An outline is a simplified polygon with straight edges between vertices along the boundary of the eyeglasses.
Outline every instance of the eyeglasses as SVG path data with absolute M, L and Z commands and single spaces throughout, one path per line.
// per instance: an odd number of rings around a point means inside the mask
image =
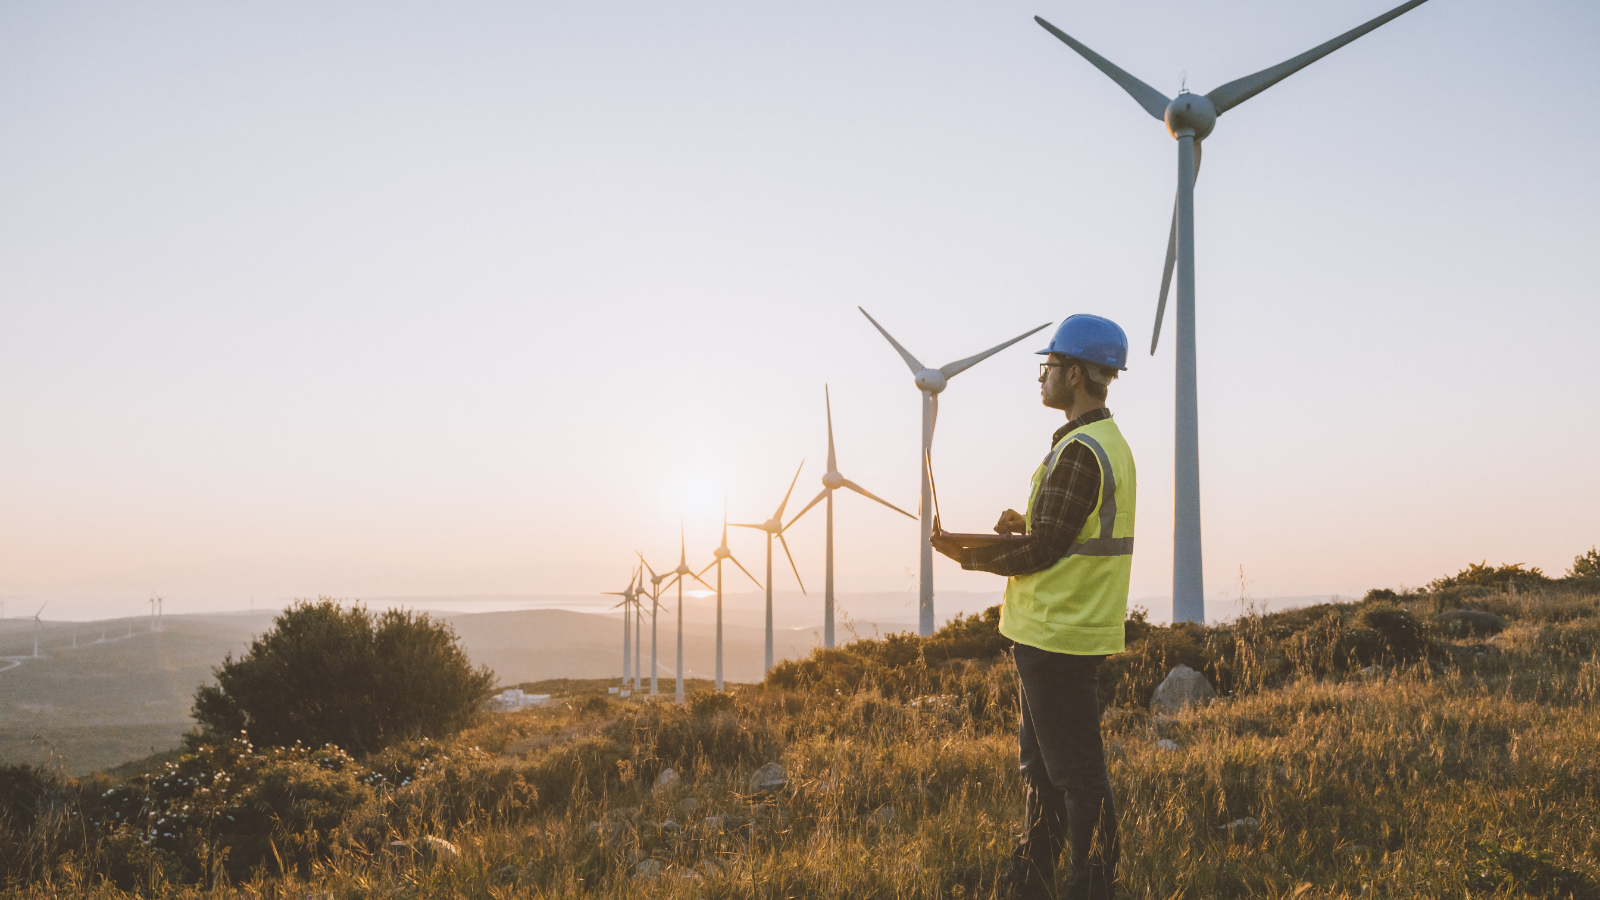
M 1048 369 L 1055 367 L 1064 368 L 1068 368 L 1079 364 L 1075 362 L 1067 362 L 1063 363 L 1053 362 L 1044 362 L 1040 364 L 1039 377 L 1041 380 L 1047 377 Z

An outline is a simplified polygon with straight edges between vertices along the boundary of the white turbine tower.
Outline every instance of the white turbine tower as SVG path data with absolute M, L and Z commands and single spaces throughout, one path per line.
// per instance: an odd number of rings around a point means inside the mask
M 674 576 L 673 581 L 668 586 L 676 584 L 678 591 L 676 616 L 677 620 L 676 672 L 675 703 L 682 704 L 685 699 L 684 661 L 683 646 L 683 579 L 689 576 L 708 588 L 712 587 L 702 580 L 686 563 L 686 542 L 680 525 L 680 563 L 670 574 Z
M 839 488 L 844 487 L 913 519 L 917 517 L 871 493 L 843 476 L 838 470 L 831 421 L 831 398 L 825 385 L 825 401 L 827 412 L 828 436 L 828 468 L 822 478 L 823 490 L 784 526 L 785 531 L 818 502 L 826 500 L 825 602 L 824 645 L 828 650 L 835 647 L 834 612 L 833 492 Z
M 624 592 L 601 592 L 605 595 L 618 596 L 624 598 L 612 608 L 619 606 L 623 608 L 623 676 L 623 689 L 627 688 L 630 677 L 631 651 L 630 609 L 634 604 L 636 596 L 635 586 L 640 572 L 636 567 L 630 576 L 630 583 Z
M 1159 334 L 1169 283 L 1175 266 L 1177 278 L 1176 416 L 1173 601 L 1173 621 L 1205 621 L 1200 518 L 1195 330 L 1194 235 L 1194 186 L 1200 159 L 1200 143 L 1212 132 L 1218 117 L 1285 78 L 1426 1 L 1409 1 L 1327 42 L 1275 66 L 1225 84 L 1202 96 L 1182 91 L 1171 100 L 1041 18 L 1034 19 L 1115 82 L 1155 119 L 1162 120 L 1178 143 L 1177 194 L 1151 348 L 1153 355 Z
M 802 591 L 805 595 L 803 583 L 783 535 L 786 528 L 782 521 L 784 512 L 804 463 L 802 463 L 791 482 L 791 486 L 771 519 L 759 524 L 733 523 L 737 526 L 762 530 L 766 535 L 765 637 L 765 653 L 764 674 L 770 672 L 774 661 L 772 565 L 773 555 L 772 541 L 775 536 L 783 547 Z
M 912 371 L 915 385 L 922 395 L 921 453 L 922 467 L 920 494 L 921 525 L 919 595 L 919 635 L 930 636 L 935 628 L 933 573 L 933 550 L 931 544 L 933 514 L 927 465 L 938 412 L 938 395 L 947 387 L 949 379 L 1028 336 L 1048 327 L 1049 322 L 978 354 L 935 368 L 925 366 L 911 354 L 862 308 L 857 307 L 894 348 Z

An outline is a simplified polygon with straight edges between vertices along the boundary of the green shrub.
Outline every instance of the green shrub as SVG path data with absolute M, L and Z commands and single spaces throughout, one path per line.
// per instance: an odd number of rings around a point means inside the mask
M 1513 586 L 1531 586 L 1545 583 L 1549 580 L 1538 567 L 1523 568 L 1521 563 L 1503 565 L 1496 567 L 1487 566 L 1485 562 L 1471 565 L 1454 575 L 1440 578 L 1429 583 L 1428 590 L 1433 591 L 1472 586 L 1503 589 Z
M 258 744 L 283 746 L 301 742 L 311 746 L 336 745 L 358 755 L 368 755 L 400 740 L 447 735 L 463 728 L 492 691 L 495 677 L 486 667 L 473 668 L 449 626 L 411 611 L 388 610 L 375 618 L 359 605 L 347 609 L 326 598 L 315 603 L 301 602 L 275 619 L 273 630 L 254 641 L 247 653 L 236 661 L 231 655 L 214 672 L 218 684 L 201 687 L 195 694 L 194 716 L 207 733 L 226 737 L 246 734 Z
M 1592 546 L 1590 550 L 1576 557 L 1572 566 L 1566 573 L 1568 578 L 1580 578 L 1589 579 L 1600 578 L 1600 550 Z

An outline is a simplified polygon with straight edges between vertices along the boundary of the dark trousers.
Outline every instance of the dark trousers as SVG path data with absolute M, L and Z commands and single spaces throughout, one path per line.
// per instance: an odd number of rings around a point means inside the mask
M 1058 654 L 1017 643 L 1013 652 L 1020 683 L 1021 725 L 1019 735 L 1021 775 L 1026 789 L 1026 832 L 1018 847 L 1013 865 L 1031 866 L 1030 884 L 1054 886 L 1056 863 L 1064 844 L 1070 844 L 1073 872 L 1066 898 L 1111 898 L 1119 854 L 1115 806 L 1101 738 L 1097 667 L 1104 657 Z

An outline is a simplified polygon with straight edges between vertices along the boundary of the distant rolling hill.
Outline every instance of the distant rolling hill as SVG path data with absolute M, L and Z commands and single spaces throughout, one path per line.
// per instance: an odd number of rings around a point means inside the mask
M 0 620 L 0 762 L 60 765 L 73 774 L 93 772 L 178 745 L 181 735 L 194 724 L 188 714 L 195 688 L 211 681 L 211 671 L 229 654 L 241 654 L 253 637 L 270 629 L 275 611 L 167 616 L 157 633 L 148 617 L 92 623 L 46 622 L 40 636 L 40 658 L 32 658 L 31 620 Z M 620 678 L 622 653 L 621 616 L 550 609 L 478 613 L 431 612 L 454 627 L 473 661 L 493 668 L 500 684 L 508 685 L 554 678 Z M 727 598 L 724 626 L 724 673 L 729 682 L 750 682 L 762 679 L 763 645 L 762 613 L 754 595 Z M 714 599 L 696 597 L 685 602 L 685 674 L 708 679 L 715 675 Z M 803 656 L 820 644 L 820 626 L 796 627 L 804 619 L 815 621 L 821 599 L 796 596 L 793 602 L 782 596 L 774 648 L 778 659 Z M 663 609 L 657 626 L 657 670 L 664 691 L 670 691 L 676 656 L 676 613 Z M 851 623 L 859 635 L 911 628 L 910 623 Z M 650 632 L 648 616 L 643 623 L 642 662 L 649 674 Z M 853 639 L 841 615 L 840 642 Z M 850 605 L 874 610 L 872 596 Z

